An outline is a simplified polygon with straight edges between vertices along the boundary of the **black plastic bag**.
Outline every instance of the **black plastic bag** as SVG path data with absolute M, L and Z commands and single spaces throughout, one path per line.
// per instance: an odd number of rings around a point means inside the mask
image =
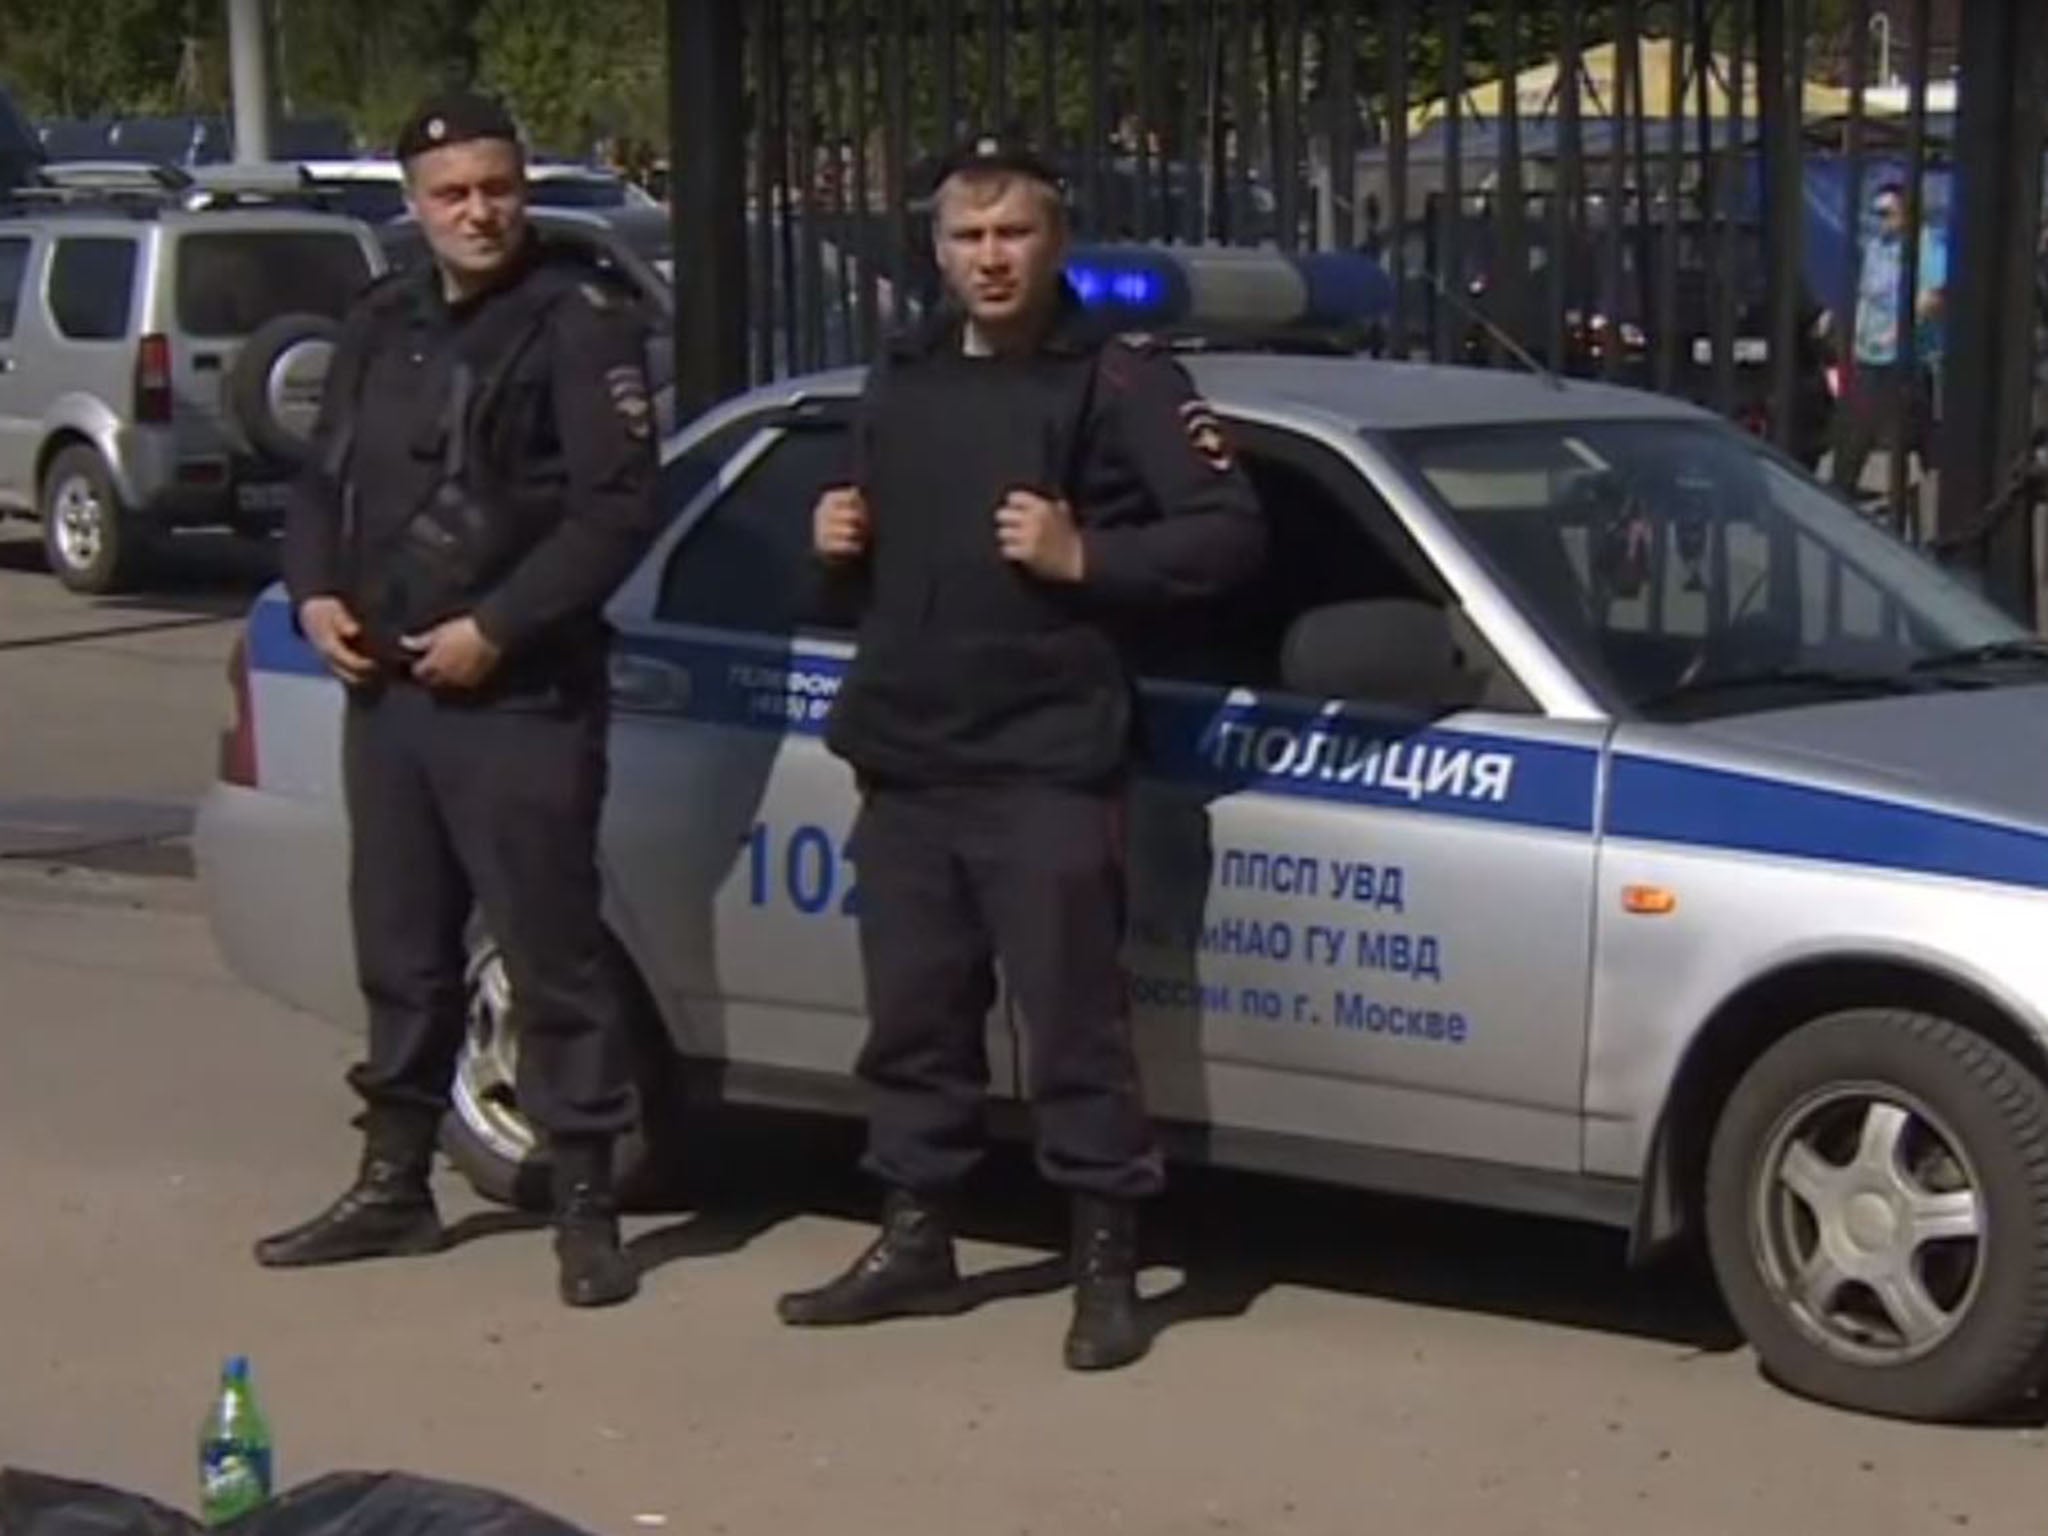
M 328 1475 L 286 1492 L 218 1530 L 241 1536 L 488 1536 L 590 1536 L 583 1531 L 508 1496 L 477 1488 L 403 1474 L 350 1472 Z M 186 1515 L 139 1495 L 58 1477 L 9 1469 L 0 1472 L 0 1536 L 201 1536 L 208 1529 Z

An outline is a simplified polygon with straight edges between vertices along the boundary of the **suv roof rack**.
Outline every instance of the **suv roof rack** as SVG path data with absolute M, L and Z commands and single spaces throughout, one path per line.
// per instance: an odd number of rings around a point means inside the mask
M 319 212 L 337 212 L 342 205 L 338 187 L 318 184 L 296 167 L 208 166 L 190 173 L 176 166 L 143 161 L 72 161 L 42 168 L 29 184 L 0 190 L 0 216 L 22 217 L 29 213 L 120 214 L 144 220 L 168 213 L 195 213 L 287 207 Z
M 47 162 L 35 169 L 38 180 L 46 185 L 59 188 L 98 189 L 154 188 L 163 191 L 179 191 L 193 184 L 191 176 L 182 169 L 169 163 L 145 160 L 102 159 Z
M 174 202 L 190 184 L 190 177 L 176 166 L 154 161 L 106 159 L 49 162 L 35 167 L 26 183 L 0 191 L 0 211 L 116 212 L 139 218 L 151 217 Z
M 321 182 L 303 165 L 295 162 L 229 163 L 200 166 L 193 174 L 185 201 L 188 208 L 203 209 L 233 208 L 285 203 L 303 205 L 325 210 L 339 205 L 341 192 L 334 184 Z

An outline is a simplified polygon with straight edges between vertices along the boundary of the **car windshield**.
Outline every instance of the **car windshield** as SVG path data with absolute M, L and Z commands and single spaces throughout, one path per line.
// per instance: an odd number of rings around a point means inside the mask
M 1752 438 L 1719 423 L 1640 420 L 1465 427 L 1398 434 L 1390 440 L 1412 475 L 1491 565 L 1507 591 L 1611 709 L 1650 718 L 1687 719 L 1892 691 L 2001 681 L 2016 670 L 2040 679 L 2042 647 L 2000 611 Z
M 244 337 L 280 315 L 311 313 L 339 320 L 356 294 L 372 279 L 369 260 L 358 241 L 350 234 L 280 230 L 235 230 L 185 234 L 180 241 L 176 286 L 177 315 L 180 328 L 189 335 L 213 339 Z
M 596 263 L 609 269 L 617 265 L 609 253 L 614 247 L 633 253 L 667 278 L 672 278 L 672 242 L 665 217 L 643 218 L 608 216 L 604 225 L 590 226 L 544 215 L 532 221 L 545 238 L 557 246 L 581 249 Z M 378 227 L 375 233 L 391 266 L 399 270 L 427 259 L 427 245 L 421 228 L 409 216 Z

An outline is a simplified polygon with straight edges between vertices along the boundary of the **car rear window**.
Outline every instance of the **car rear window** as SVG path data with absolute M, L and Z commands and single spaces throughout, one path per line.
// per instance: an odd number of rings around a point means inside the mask
M 246 336 L 274 318 L 288 314 L 315 314 L 339 321 L 354 296 L 371 280 L 368 258 L 356 240 L 347 234 L 280 230 L 186 233 L 178 249 L 176 299 L 179 329 L 190 335 L 213 338 Z

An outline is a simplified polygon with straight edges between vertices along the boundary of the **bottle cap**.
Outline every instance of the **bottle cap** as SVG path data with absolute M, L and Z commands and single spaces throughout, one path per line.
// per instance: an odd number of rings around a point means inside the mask
M 233 1355 L 227 1359 L 223 1375 L 225 1379 L 234 1382 L 246 1382 L 249 1374 L 249 1361 L 246 1355 Z

